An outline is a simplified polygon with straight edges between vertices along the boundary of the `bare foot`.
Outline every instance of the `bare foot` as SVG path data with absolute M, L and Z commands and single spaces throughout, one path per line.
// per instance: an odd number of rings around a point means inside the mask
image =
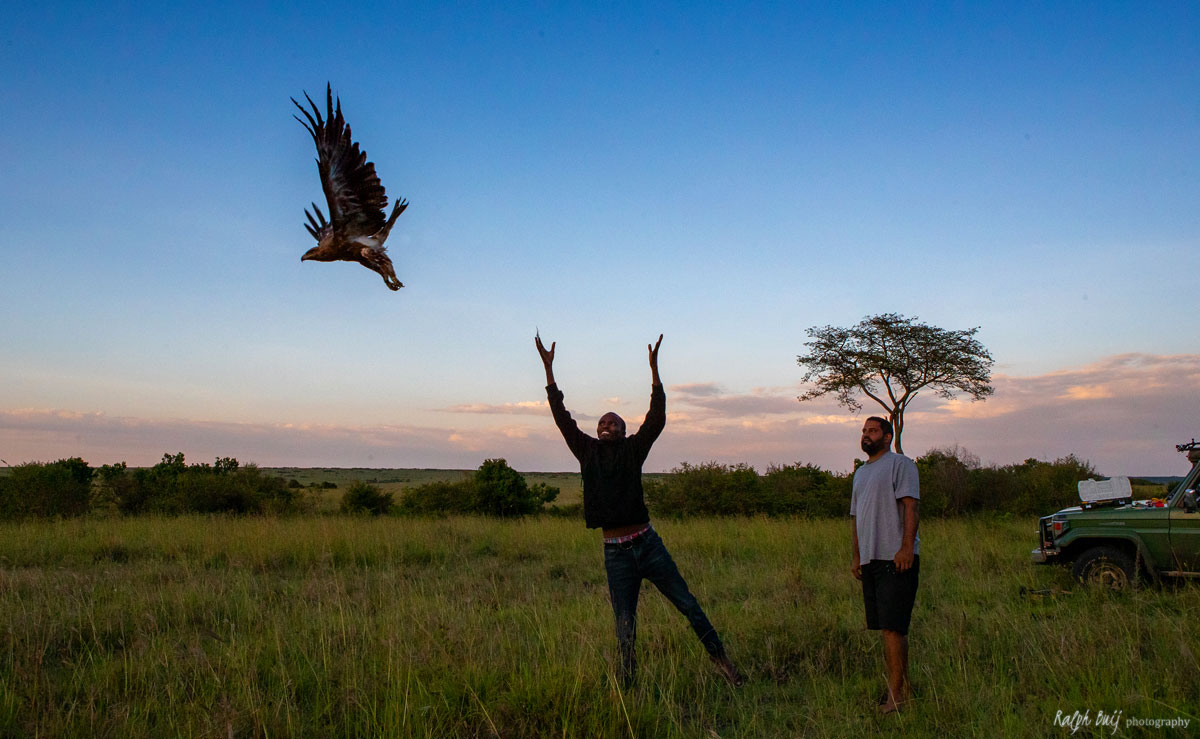
M 911 695 L 898 696 L 894 699 L 887 691 L 881 697 L 878 704 L 878 710 L 881 715 L 887 715 L 900 712 L 903 707 L 912 701 Z

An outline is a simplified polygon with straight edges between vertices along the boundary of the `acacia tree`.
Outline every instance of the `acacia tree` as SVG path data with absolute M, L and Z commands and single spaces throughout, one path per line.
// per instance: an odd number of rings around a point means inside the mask
M 949 400 L 959 391 L 978 401 L 995 392 L 989 381 L 993 359 L 984 346 L 974 338 L 978 327 L 967 330 L 949 330 L 927 325 L 893 312 L 866 317 L 855 326 L 847 328 L 828 326 L 807 328 L 809 353 L 797 357 L 798 364 L 808 369 L 802 380 L 816 385 L 798 398 L 802 402 L 833 393 L 841 405 L 856 413 L 863 407 L 856 396 L 861 393 L 885 408 L 894 427 L 895 450 L 903 454 L 901 441 L 905 411 L 920 390 L 929 387 L 938 395 Z

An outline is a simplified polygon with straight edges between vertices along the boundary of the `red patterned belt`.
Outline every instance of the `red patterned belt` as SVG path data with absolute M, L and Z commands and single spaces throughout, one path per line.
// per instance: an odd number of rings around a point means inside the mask
M 646 533 L 652 529 L 651 525 L 647 523 L 644 528 L 630 534 L 609 538 L 604 538 L 602 543 L 609 544 L 618 544 L 630 542 Z

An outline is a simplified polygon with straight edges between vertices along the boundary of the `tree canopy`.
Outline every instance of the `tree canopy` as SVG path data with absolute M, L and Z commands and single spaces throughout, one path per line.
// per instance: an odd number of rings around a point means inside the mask
M 808 328 L 808 353 L 797 357 L 798 364 L 808 369 L 802 380 L 814 386 L 798 398 L 802 402 L 832 393 L 841 405 L 855 412 L 863 408 L 857 396 L 864 395 L 884 407 L 893 426 L 896 452 L 903 453 L 901 439 L 904 426 L 904 412 L 920 390 L 930 387 L 938 396 L 949 399 L 960 391 L 976 401 L 994 393 L 989 376 L 994 361 L 984 346 L 974 338 L 979 329 L 949 330 L 918 322 L 918 318 L 886 313 L 866 317 L 856 325 L 848 328 L 829 326 Z

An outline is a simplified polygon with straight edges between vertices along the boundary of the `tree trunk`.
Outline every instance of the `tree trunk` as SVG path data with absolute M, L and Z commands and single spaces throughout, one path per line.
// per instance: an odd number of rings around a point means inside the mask
M 889 413 L 889 417 L 894 429 L 894 449 L 897 454 L 903 454 L 901 439 L 903 428 L 903 412 L 897 409 L 892 409 Z

